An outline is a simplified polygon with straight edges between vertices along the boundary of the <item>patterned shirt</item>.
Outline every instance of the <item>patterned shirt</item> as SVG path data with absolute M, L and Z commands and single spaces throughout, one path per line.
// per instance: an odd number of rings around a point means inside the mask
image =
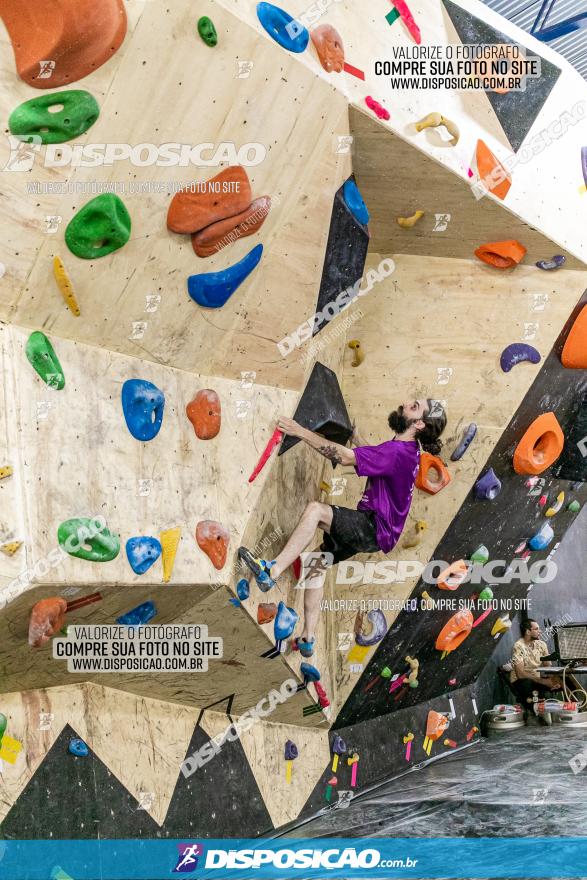
M 546 643 L 540 640 L 534 640 L 527 644 L 522 637 L 513 645 L 512 658 L 512 671 L 510 674 L 510 682 L 513 683 L 518 679 L 515 669 L 515 664 L 521 662 L 526 671 L 531 672 L 542 665 L 541 657 L 546 656 L 549 652 Z

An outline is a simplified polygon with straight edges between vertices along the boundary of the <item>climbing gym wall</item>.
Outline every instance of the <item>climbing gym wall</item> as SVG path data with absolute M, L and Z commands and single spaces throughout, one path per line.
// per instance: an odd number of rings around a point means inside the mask
M 451 615 L 433 606 L 445 592 L 419 581 L 418 566 L 434 558 L 462 564 L 486 544 L 488 553 L 549 554 L 583 503 L 580 466 L 568 442 L 584 419 L 583 292 L 587 287 L 579 155 L 585 132 L 572 108 L 586 99 L 585 86 L 564 61 L 476 2 L 416 0 L 409 5 L 428 43 L 520 42 L 542 58 L 544 77 L 530 84 L 527 96 L 445 92 L 436 107 L 426 92 L 395 89 L 373 62 L 414 41 L 414 27 L 390 15 L 390 0 L 334 3 L 305 29 L 305 0 L 291 0 L 286 10 L 245 0 L 172 4 L 109 0 L 73 20 L 69 0 L 51 7 L 56 36 L 26 24 L 46 4 L 0 0 L 5 67 L 0 96 L 5 128 L 0 292 L 3 423 L 0 433 L 0 714 L 15 752 L 0 744 L 0 831 L 6 838 L 166 838 L 264 835 L 337 803 L 340 791 L 355 792 L 477 739 L 479 715 L 491 696 L 477 681 L 513 616 L 478 614 L 458 651 L 440 651 L 436 644 Z M 343 582 L 330 571 L 311 664 L 291 647 L 305 596 L 293 565 L 267 595 L 244 577 L 236 553 L 240 544 L 274 559 L 310 501 L 355 505 L 363 487 L 351 468 L 333 467 L 302 444 L 293 445 L 275 433 L 278 416 L 293 416 L 331 439 L 348 440 L 353 419 L 368 444 L 387 440 L 389 410 L 413 396 L 445 399 L 449 420 L 441 462 L 420 480 L 405 533 L 388 561 L 405 563 L 405 578 L 392 584 Z M 73 625 L 206 625 L 223 650 L 203 672 L 72 672 L 52 656 L 52 644 Z M 522 162 L 479 200 L 470 189 L 568 107 L 571 120 L 548 152 Z M 191 773 L 192 756 L 287 682 L 292 690 L 269 714 L 222 745 L 222 755 Z M 431 595 L 432 607 L 398 611 L 398 601 Z M 377 613 L 354 607 L 358 597 L 391 603 Z M 513 455 L 536 418 L 553 411 L 546 429 L 541 424 Z M 527 470 L 543 436 L 548 461 Z M 506 598 L 526 597 L 527 586 L 501 588 Z

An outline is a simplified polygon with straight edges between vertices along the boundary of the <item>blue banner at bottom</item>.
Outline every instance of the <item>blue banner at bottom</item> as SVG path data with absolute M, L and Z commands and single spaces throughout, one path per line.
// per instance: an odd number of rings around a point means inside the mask
M 587 878 L 587 838 L 553 838 L 444 838 L 422 839 L 401 838 L 251 839 L 167 840 L 112 840 L 90 841 L 69 840 L 31 841 L 0 840 L 0 879 L 5 880 L 164 880 L 172 878 L 233 880 L 267 878 L 278 880 L 308 880 L 312 878 L 420 878 Z

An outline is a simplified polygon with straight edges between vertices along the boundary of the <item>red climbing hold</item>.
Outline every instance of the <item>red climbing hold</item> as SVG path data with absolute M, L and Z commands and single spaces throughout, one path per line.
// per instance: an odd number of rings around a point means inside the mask
M 223 568 L 226 562 L 228 547 L 230 538 L 229 533 L 222 524 L 214 521 L 207 520 L 201 521 L 197 524 L 195 536 L 199 547 L 210 559 L 215 568 L 219 570 Z
M 197 437 L 203 440 L 213 439 L 219 433 L 221 425 L 221 407 L 219 395 L 214 390 L 208 389 L 202 389 L 186 407 L 186 413 L 189 420 L 192 424 Z
M 196 233 L 212 224 L 241 213 L 251 205 L 252 193 L 246 170 L 241 166 L 230 166 L 211 179 L 188 187 L 174 195 L 169 207 L 167 217 L 167 226 L 173 232 L 189 234 Z
M 61 630 L 65 623 L 65 616 L 67 608 L 67 601 L 59 596 L 39 600 L 32 608 L 29 624 L 28 639 L 30 646 L 39 647 L 47 643 L 53 634 Z
M 13 0 L 0 0 L 0 14 L 12 43 L 18 75 L 30 86 L 39 89 L 51 89 L 71 84 L 92 73 L 116 53 L 126 36 L 127 22 L 123 0 Z

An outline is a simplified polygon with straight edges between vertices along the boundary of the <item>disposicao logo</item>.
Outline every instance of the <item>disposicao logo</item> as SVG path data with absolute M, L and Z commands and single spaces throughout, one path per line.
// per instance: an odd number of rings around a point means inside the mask
M 203 854 L 204 850 L 202 844 L 187 843 L 178 844 L 179 855 L 177 863 L 172 873 L 191 873 L 196 870 L 198 863 L 198 857 Z

